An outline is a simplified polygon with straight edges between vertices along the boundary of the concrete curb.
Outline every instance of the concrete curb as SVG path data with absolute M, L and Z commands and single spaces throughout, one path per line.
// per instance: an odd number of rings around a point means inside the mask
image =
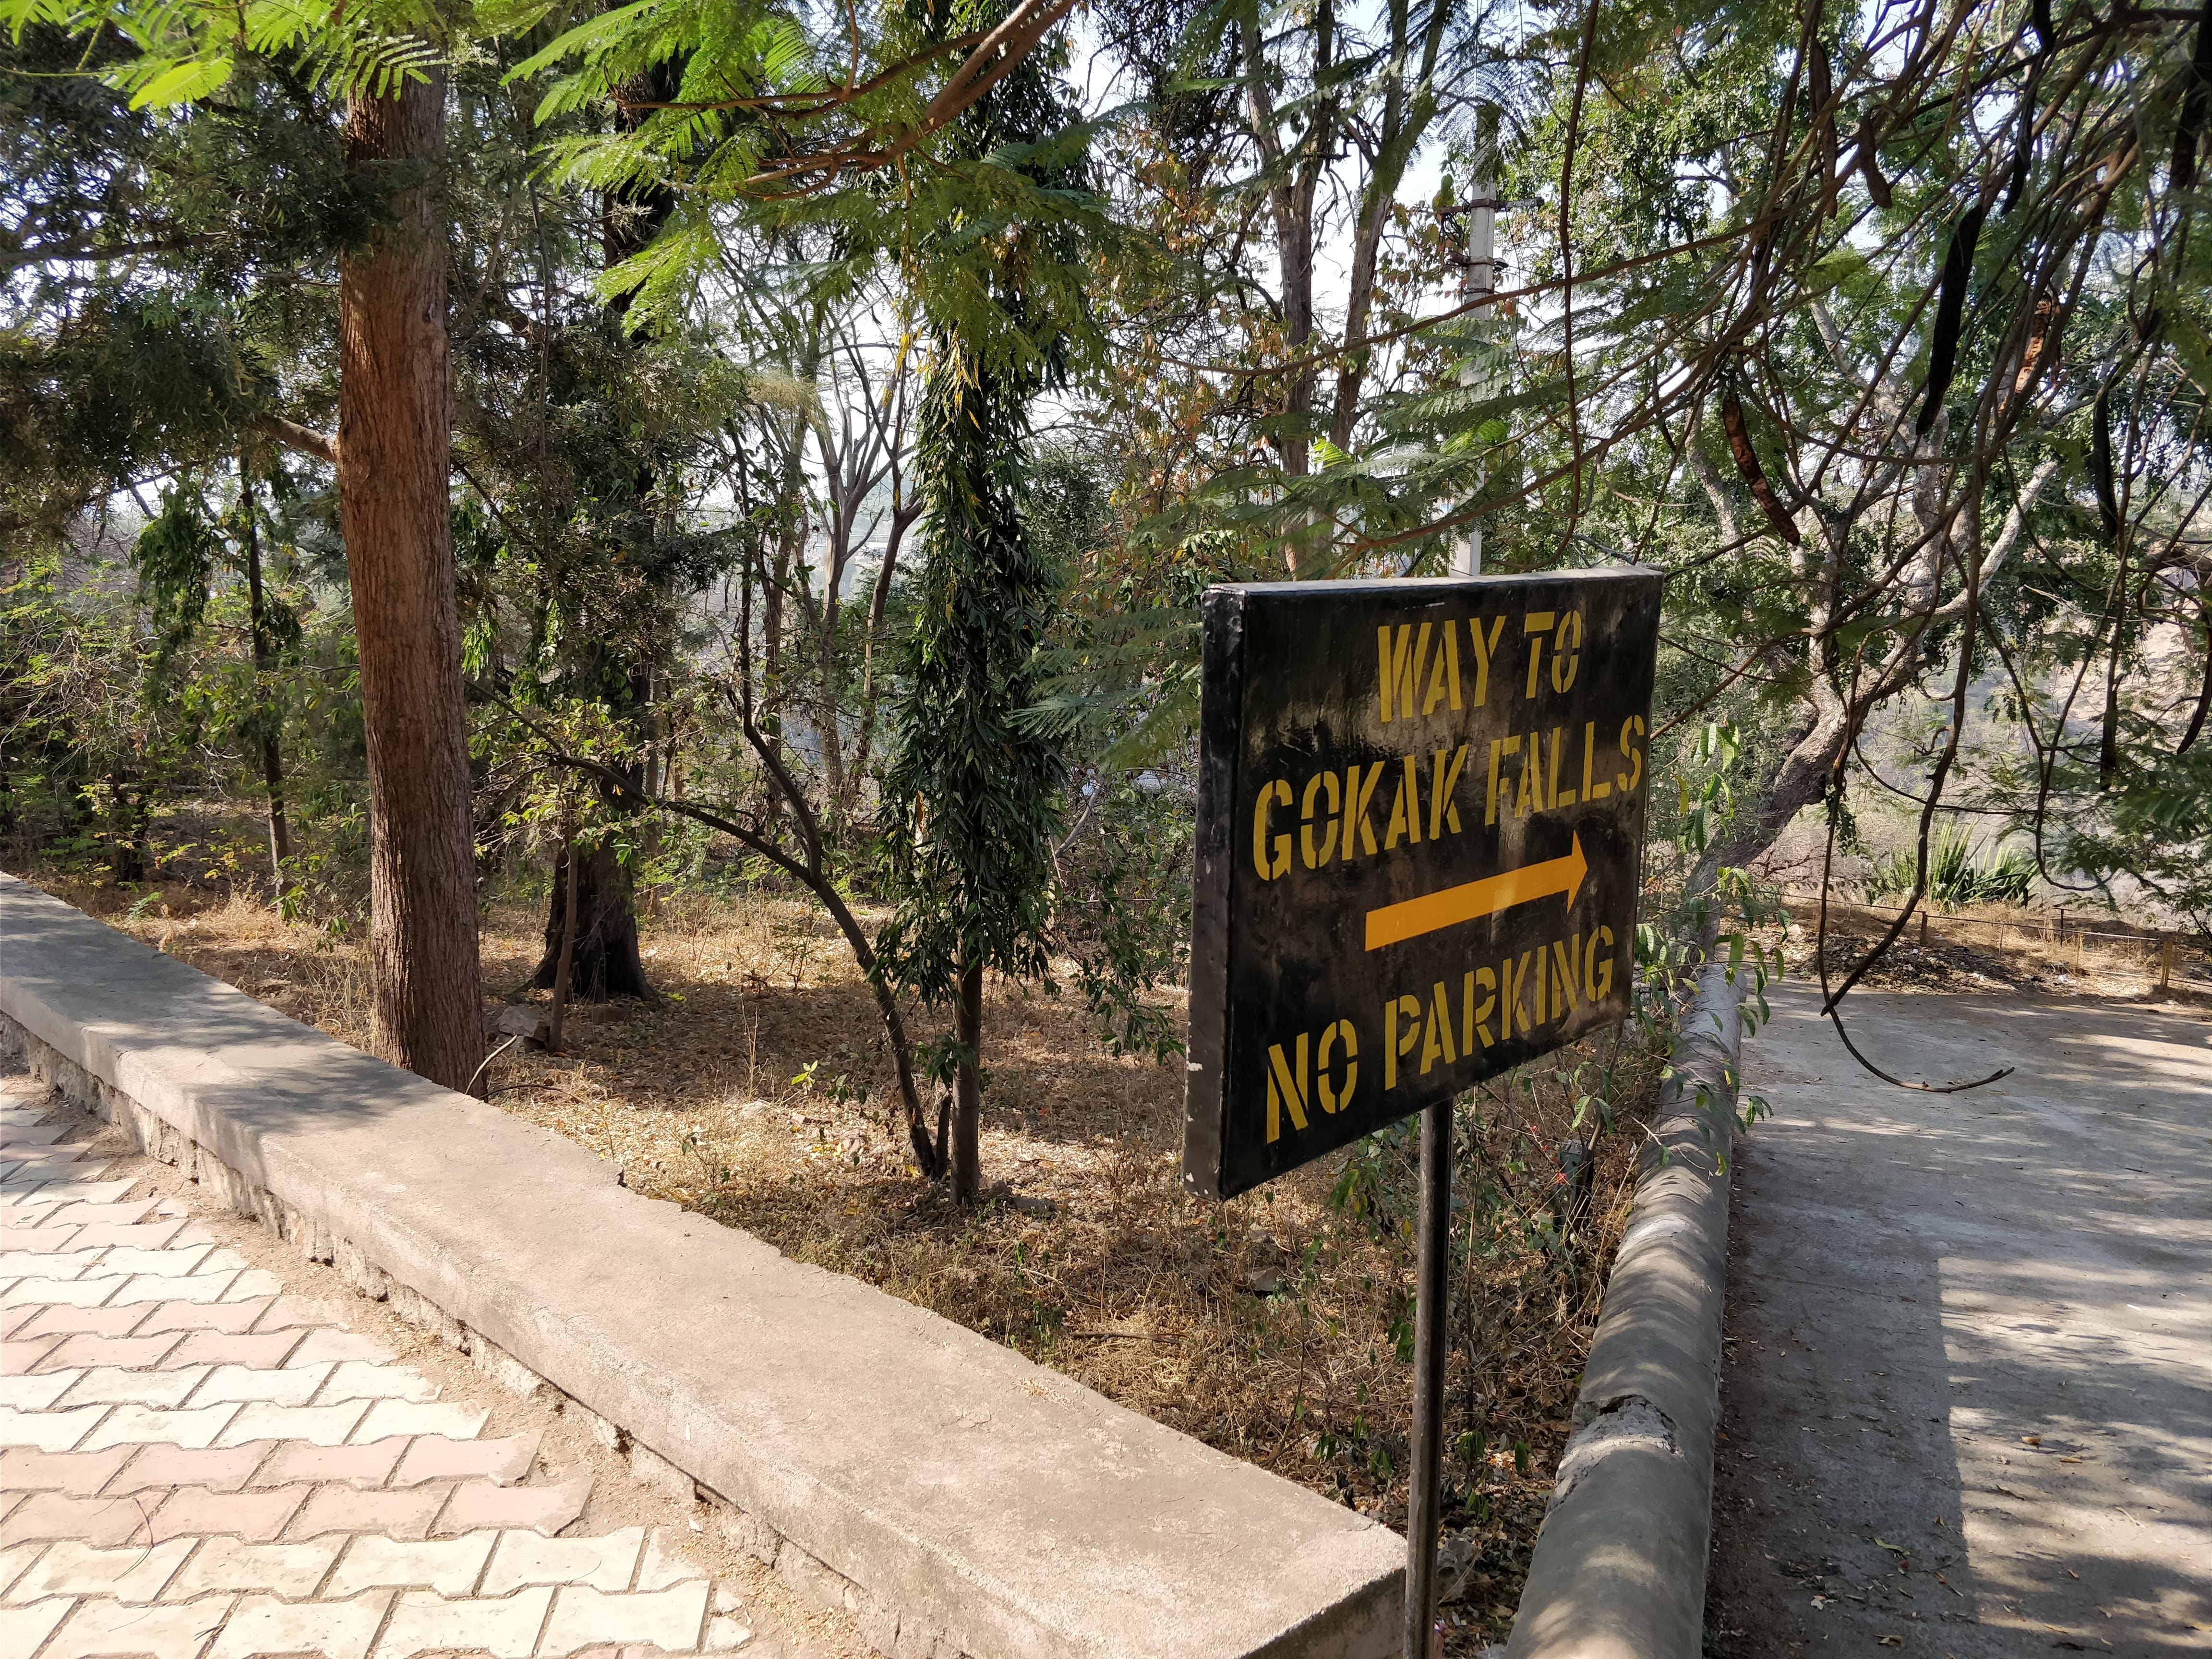
M 1567 1444 L 1506 1651 L 1509 1659 L 1698 1659 L 1702 1648 L 1729 1218 L 1729 1182 L 1716 1155 L 1729 1147 L 1740 1071 L 1741 987 L 1716 966 L 1702 975 L 1637 1187 L 1632 1219 L 1614 1261 Z
M 26 886 L 0 875 L 0 1044 L 21 1051 L 40 1077 L 131 1131 L 145 1152 L 176 1165 L 523 1392 L 550 1385 L 591 1416 L 641 1474 L 708 1504 L 715 1522 L 804 1594 L 854 1613 L 871 1644 L 895 1659 L 1381 1658 L 1395 1653 L 1404 1549 L 1398 1534 L 1311 1492 L 1135 1414 L 975 1334 L 853 1279 L 790 1261 L 761 1241 L 620 1187 L 613 1168 L 569 1141 L 350 1049 Z

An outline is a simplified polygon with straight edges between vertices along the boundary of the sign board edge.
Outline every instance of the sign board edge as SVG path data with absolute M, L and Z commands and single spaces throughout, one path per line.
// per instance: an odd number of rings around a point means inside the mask
M 1242 726 L 1243 690 L 1243 638 L 1244 594 L 1234 586 L 1210 587 L 1202 598 L 1200 755 L 1194 860 L 1193 928 L 1187 1061 L 1183 1186 L 1194 1195 L 1220 1199 L 1228 1100 L 1224 1067 L 1229 1049 L 1231 826 L 1236 784 L 1237 734 Z

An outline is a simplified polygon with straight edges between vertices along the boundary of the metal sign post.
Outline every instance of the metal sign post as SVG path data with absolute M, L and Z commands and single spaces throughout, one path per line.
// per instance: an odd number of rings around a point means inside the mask
M 1625 1018 L 1629 1000 L 1660 591 L 1656 572 L 1630 570 L 1510 578 L 1234 585 L 1205 597 L 1201 743 L 1184 1183 L 1196 1195 L 1231 1197 L 1416 1112 L 1424 1114 L 1407 1624 L 1407 1655 L 1426 1659 L 1439 1518 L 1453 1097 L 1474 1084 Z
M 1449 1255 L 1453 1106 L 1449 1099 L 1425 1108 L 1421 1123 L 1419 1177 L 1420 1185 L 1413 1437 L 1410 1462 L 1404 1653 L 1416 1659 L 1428 1659 L 1428 1632 L 1432 1629 L 1436 1606 L 1436 1565 L 1442 1515 L 1443 1401 L 1448 1340 L 1444 1315 Z

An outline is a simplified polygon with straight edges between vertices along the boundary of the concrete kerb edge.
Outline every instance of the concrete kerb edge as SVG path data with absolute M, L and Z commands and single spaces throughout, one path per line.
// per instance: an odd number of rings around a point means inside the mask
M 139 1153 L 171 1166 L 312 1261 L 333 1266 L 356 1291 L 468 1357 L 488 1378 L 523 1399 L 555 1395 L 607 1446 L 623 1454 L 635 1478 L 669 1495 L 714 1508 L 728 1537 L 817 1605 L 854 1613 L 885 1637 L 878 1650 L 900 1659 L 954 1659 L 960 1650 L 938 1644 L 897 1648 L 896 1624 L 884 1631 L 860 1588 L 650 1449 L 632 1441 L 625 1431 L 548 1382 L 490 1340 L 375 1266 L 356 1241 L 337 1237 L 33 1033 L 11 1015 L 0 1011 L 0 1052 L 20 1059 L 40 1081 L 72 1103 L 124 1131 Z
M 310 1258 L 332 1264 L 354 1288 L 469 1356 L 489 1376 L 521 1395 L 548 1391 L 629 1459 L 634 1475 L 662 1491 L 707 1504 L 715 1529 L 767 1565 L 801 1598 L 852 1616 L 868 1644 L 892 1659 L 966 1659 L 969 1654 L 1031 1650 L 1030 1640 L 1012 1640 L 995 1601 L 980 1608 L 963 1597 L 956 1619 L 975 1628 L 957 1636 L 943 1620 L 938 1600 L 898 1565 L 867 1557 L 862 1564 L 888 1577 L 866 1587 L 747 1506 L 747 1494 L 720 1492 L 703 1468 L 695 1474 L 668 1457 L 669 1436 L 643 1444 L 619 1419 L 637 1401 L 611 1397 L 611 1415 L 550 1381 L 527 1359 L 541 1332 L 520 1325 L 520 1346 L 474 1327 L 471 1298 L 414 1260 L 410 1240 L 392 1236 L 374 1205 L 360 1211 L 358 1194 L 342 1203 L 312 1165 L 262 1139 L 257 1127 L 200 1099 L 193 1058 L 153 1056 L 53 1007 L 28 981 L 0 965 L 0 1049 L 20 1053 L 40 1078 L 71 1101 L 122 1128 L 137 1148 L 178 1169 Z M 1384 1528 L 1372 1530 L 1389 1545 L 1390 1564 L 1341 1587 L 1338 1600 L 1311 1600 L 1258 1647 L 1237 1646 L 1249 1659 L 1377 1659 L 1396 1620 L 1401 1543 Z M 915 1547 L 962 1581 L 967 1571 L 932 1543 L 916 1537 Z M 299 1036 L 309 1048 L 341 1046 L 301 1027 Z M 847 1542 L 834 1523 L 820 1529 L 833 1546 Z M 210 982 L 208 992 L 223 999 L 239 994 Z
M 1510 1659 L 1694 1659 L 1702 1650 L 1729 1220 L 1729 1185 L 1723 1161 L 1732 1144 L 1740 1076 L 1741 979 L 1713 966 L 1701 976 L 1638 1176 L 1631 1223 L 1615 1258 L 1565 1448 L 1506 1651 Z

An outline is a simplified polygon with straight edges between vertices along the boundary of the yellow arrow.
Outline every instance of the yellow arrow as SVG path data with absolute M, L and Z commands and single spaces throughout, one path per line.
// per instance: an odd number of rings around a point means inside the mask
M 1555 894 L 1565 893 L 1570 911 L 1589 868 L 1576 834 L 1569 854 L 1370 910 L 1365 919 L 1365 950 L 1371 951 Z

